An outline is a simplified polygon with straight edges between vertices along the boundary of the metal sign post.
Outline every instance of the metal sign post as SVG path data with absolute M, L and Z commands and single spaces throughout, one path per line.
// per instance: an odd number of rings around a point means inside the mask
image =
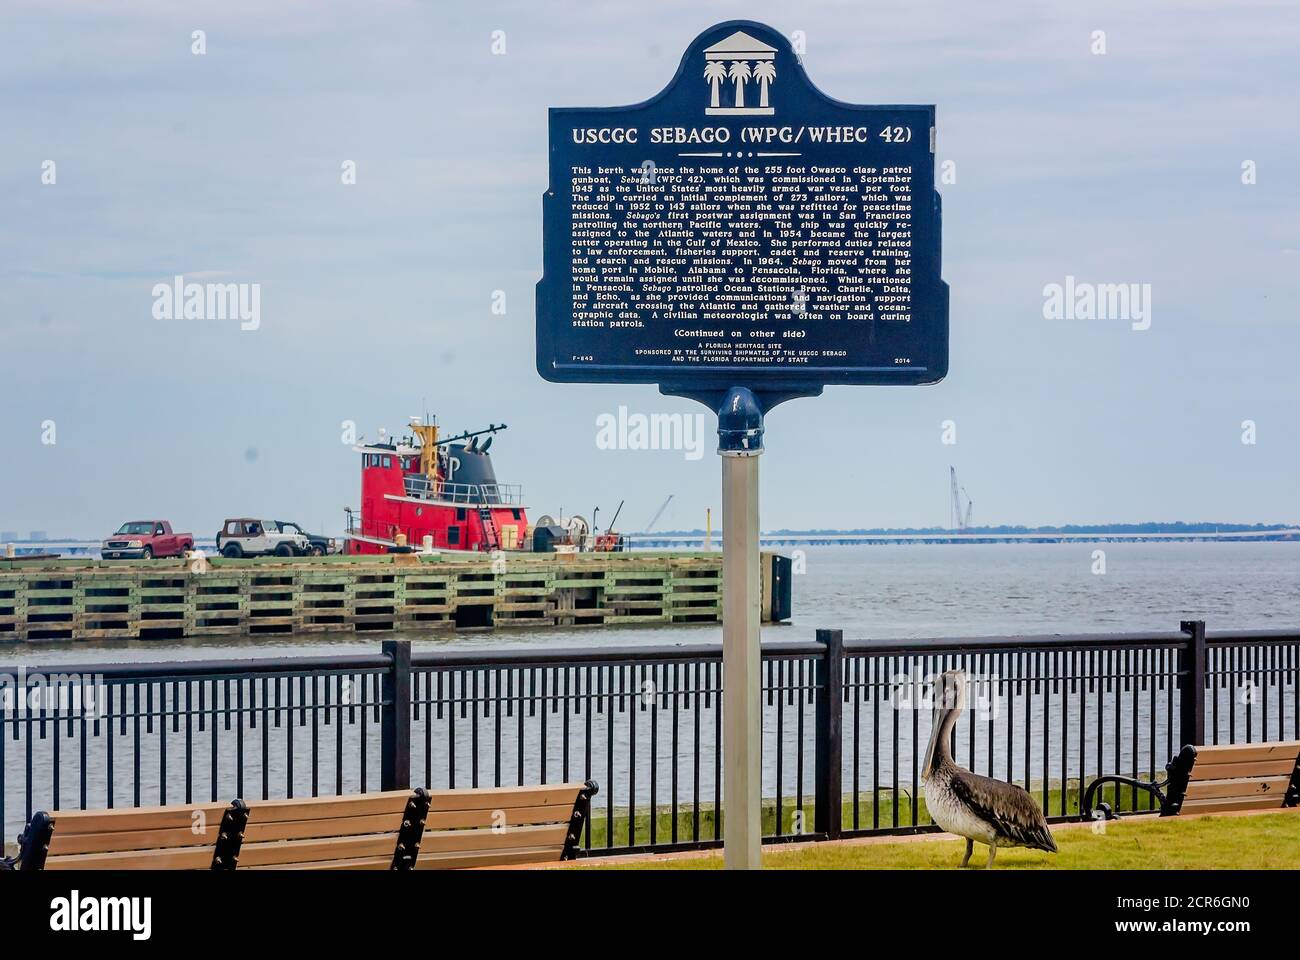
M 719 453 L 722 459 L 723 546 L 723 728 L 724 758 L 723 803 L 724 862 L 727 869 L 759 869 L 761 865 L 761 686 L 759 543 L 759 458 L 762 452 L 763 414 L 757 398 L 746 388 L 730 390 L 719 410 Z
M 729 868 L 758 868 L 761 836 L 761 720 L 758 471 L 765 413 L 787 399 L 818 396 L 827 384 L 923 384 L 939 382 L 948 370 L 948 289 L 940 274 L 941 207 L 934 180 L 935 109 L 927 105 L 860 105 L 832 99 L 813 86 L 787 38 L 765 24 L 736 20 L 712 26 L 690 44 L 671 83 L 657 95 L 635 106 L 550 109 L 550 182 L 543 198 L 544 274 L 537 286 L 537 370 L 552 382 L 658 384 L 661 393 L 698 400 L 718 413 L 723 492 L 723 774 L 725 858 Z

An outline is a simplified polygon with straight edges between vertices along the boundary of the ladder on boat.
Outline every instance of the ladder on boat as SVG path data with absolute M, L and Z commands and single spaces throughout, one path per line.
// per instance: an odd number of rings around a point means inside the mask
M 484 548 L 486 552 L 493 552 L 500 549 L 500 536 L 490 508 L 480 492 L 480 504 L 478 508 L 478 514 L 482 525 Z

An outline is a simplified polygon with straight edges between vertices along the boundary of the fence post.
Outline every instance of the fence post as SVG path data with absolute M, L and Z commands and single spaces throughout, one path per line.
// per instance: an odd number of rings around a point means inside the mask
M 1207 663 L 1205 621 L 1181 621 L 1180 628 L 1189 638 L 1179 652 L 1180 723 L 1179 727 L 1180 745 L 1201 745 L 1205 743 L 1205 686 Z
M 842 735 L 843 695 L 842 690 L 843 634 L 841 630 L 818 629 L 815 637 L 826 649 L 816 662 L 814 831 L 831 839 L 838 839 L 841 834 L 842 806 Z
M 410 789 L 411 648 L 409 640 L 384 640 L 381 651 L 390 658 L 391 664 L 383 675 L 381 686 L 383 704 L 381 710 L 381 790 Z

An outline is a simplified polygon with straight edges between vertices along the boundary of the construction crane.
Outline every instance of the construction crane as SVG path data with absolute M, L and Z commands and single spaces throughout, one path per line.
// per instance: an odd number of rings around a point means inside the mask
M 950 529 L 957 530 L 966 530 L 971 526 L 973 511 L 973 502 L 967 494 L 964 487 L 959 487 L 955 467 L 950 465 L 950 485 L 951 491 L 950 514 Z M 961 498 L 966 495 L 966 503 L 964 511 Z
M 670 494 L 653 516 L 642 532 L 649 533 L 661 516 L 675 495 Z

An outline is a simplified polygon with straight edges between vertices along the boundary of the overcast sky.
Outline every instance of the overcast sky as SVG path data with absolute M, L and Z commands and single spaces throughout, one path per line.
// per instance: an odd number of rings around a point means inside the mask
M 547 107 L 633 104 L 661 90 L 693 37 L 717 21 L 748 17 L 806 37 L 808 76 L 829 95 L 852 102 L 937 104 L 938 162 L 954 161 L 957 182 L 944 185 L 944 277 L 951 286 L 951 370 L 932 388 L 835 388 L 771 414 L 762 472 L 764 528 L 946 524 L 949 464 L 955 465 L 982 524 L 1150 520 L 1300 521 L 1300 443 L 1296 374 L 1300 351 L 1300 19 L 1295 2 L 1186 3 L 684 2 L 193 3 L 6 0 L 0 22 L 0 529 L 99 537 L 129 518 L 162 517 L 209 536 L 226 515 L 269 514 L 336 531 L 359 496 L 359 459 L 341 439 L 346 420 L 369 438 L 428 408 L 451 430 L 508 422 L 493 448 L 500 480 L 521 482 L 533 513 L 610 511 L 625 497 L 622 529 L 641 529 L 669 493 L 675 495 L 659 527 L 697 527 L 721 498 L 710 414 L 706 455 L 597 449 L 599 414 L 702 411 L 648 387 L 549 385 L 533 369 L 533 292 L 542 264 L 541 197 L 547 182 Z M 261 285 L 261 328 L 250 332 L 234 321 L 156 320 L 152 287 L 175 276 Z M 1045 320 L 1043 288 L 1065 280 L 1152 285 L 1151 329 L 1136 332 L 1128 320 Z M 193 30 L 206 31 L 206 54 L 192 54 Z M 942 443 L 942 421 L 955 421 L 957 444 Z M 340 182 L 343 162 L 356 162 L 356 185 Z M 506 292 L 506 314 L 491 312 L 495 290 Z M 506 54 L 493 54 L 493 31 L 504 31 Z M 1244 420 L 1255 422 L 1255 444 L 1242 443 Z M 1244 162 L 1253 161 L 1257 183 L 1242 183 Z M 52 159 L 57 182 L 41 183 Z

